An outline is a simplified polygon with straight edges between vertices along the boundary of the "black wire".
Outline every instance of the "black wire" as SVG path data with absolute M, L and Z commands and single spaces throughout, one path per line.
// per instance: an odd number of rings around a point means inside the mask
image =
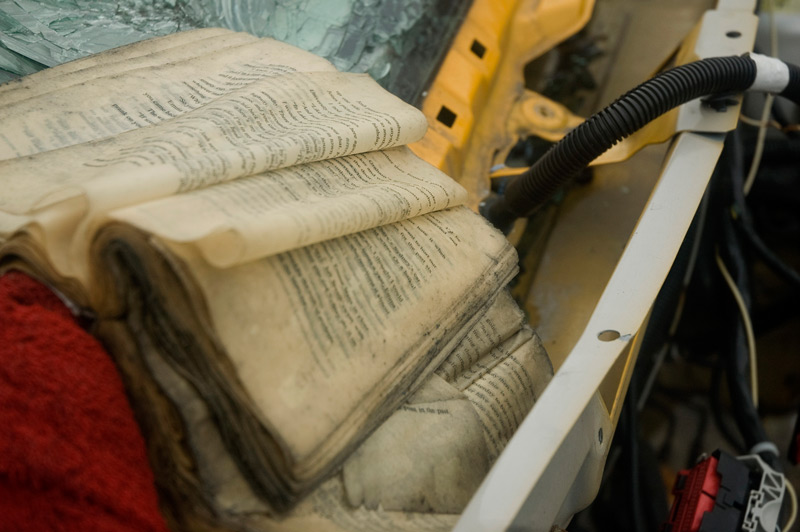
M 691 399 L 682 401 L 682 405 L 693 412 L 698 418 L 697 426 L 689 450 L 687 467 L 694 465 L 694 460 L 703 453 L 703 439 L 708 423 L 708 408 L 697 404 Z M 684 438 L 686 433 L 683 430 L 677 431 L 677 418 L 670 408 L 670 405 L 666 404 L 658 398 L 654 398 L 654 400 L 650 406 L 654 407 L 666 417 L 668 421 L 668 428 L 667 435 L 659 451 L 659 460 L 666 460 L 671 450 L 672 444 L 672 437 L 676 435 L 680 438 Z
M 752 217 L 746 202 L 743 183 L 739 186 L 743 173 L 743 167 L 741 139 L 738 130 L 734 132 L 734 142 L 737 146 L 735 155 L 737 170 L 732 176 L 733 188 L 732 186 L 733 200 L 737 215 L 737 228 L 747 240 L 767 266 L 789 283 L 800 289 L 800 274 L 782 261 L 762 240 L 755 229 Z
M 684 103 L 700 97 L 743 92 L 751 86 L 756 77 L 756 63 L 748 56 L 729 56 L 709 58 L 678 66 L 663 72 L 635 87 L 573 129 L 532 166 L 509 183 L 503 196 L 489 197 L 481 206 L 481 213 L 498 228 L 507 231 L 516 218 L 530 215 L 591 162 L 619 141 L 637 131 L 656 118 Z M 789 77 L 800 86 L 800 80 L 794 80 L 791 68 Z
M 636 406 L 638 399 L 638 386 L 636 380 L 632 378 L 629 385 L 628 396 L 626 397 L 627 407 L 628 454 L 630 467 L 631 515 L 633 522 L 633 528 L 635 532 L 646 532 L 645 518 L 643 514 L 643 510 L 641 496 L 640 458 L 638 422 L 638 414 Z
M 752 221 L 741 216 L 737 220 L 737 228 L 741 234 L 758 254 L 762 261 L 774 272 L 779 275 L 782 279 L 796 288 L 800 288 L 800 273 L 789 266 L 781 259 L 765 244 L 756 231 L 752 224 Z
M 747 337 L 742 318 L 735 303 L 731 297 L 730 308 L 731 333 L 727 339 L 725 351 L 726 373 L 734 417 L 747 448 L 768 439 L 753 399 L 748 380 L 749 372 L 749 362 Z M 722 212 L 719 252 L 739 291 L 748 313 L 751 306 L 750 281 L 747 261 L 729 212 Z M 743 202 L 744 163 L 739 130 L 734 130 L 729 137 L 726 148 L 729 154 L 725 159 L 729 173 L 730 197 L 730 204 L 738 204 L 737 198 L 741 197 Z M 776 462 L 774 455 L 762 456 L 771 466 Z
M 725 409 L 723 408 L 721 399 L 722 391 L 721 383 L 724 372 L 723 367 L 717 367 L 712 370 L 711 381 L 711 385 L 709 391 L 709 396 L 712 418 L 717 429 L 729 445 L 739 454 L 744 454 L 747 450 L 742 442 L 741 437 L 735 435 L 729 424 L 724 416 Z
M 753 316 L 753 325 L 755 332 L 756 338 L 775 330 L 783 326 L 788 322 L 796 319 L 800 314 L 800 305 L 797 304 L 800 299 L 800 290 L 791 290 L 776 296 L 768 303 L 760 305 L 757 314 Z
M 676 433 L 677 425 L 677 418 L 670 405 L 656 397 L 652 397 L 648 402 L 647 408 L 660 414 L 667 420 L 667 428 L 665 437 L 656 451 L 656 455 L 660 461 L 666 461 L 671 453 L 672 445 L 672 436 Z
M 693 465 L 694 461 L 698 457 L 704 452 L 704 435 L 707 429 L 709 413 L 707 408 L 697 405 L 690 401 L 685 404 L 697 414 L 699 419 L 697 428 L 689 450 L 689 462 L 687 466 Z
M 763 241 L 755 230 L 753 220 L 746 202 L 743 187 L 739 188 L 738 184 L 740 180 L 735 176 L 742 176 L 741 172 L 734 176 L 733 191 L 733 199 L 737 214 L 736 227 L 754 249 L 765 264 L 788 283 L 800 289 L 800 274 L 782 261 Z M 742 150 L 738 149 L 736 158 L 741 159 Z M 740 144 L 737 137 L 736 142 Z
M 787 114 L 785 110 L 779 105 L 773 105 L 771 109 L 771 113 L 772 117 L 782 128 L 786 128 L 788 126 L 793 125 L 793 122 Z M 795 137 L 799 133 L 796 131 L 785 131 L 786 135 L 790 137 Z

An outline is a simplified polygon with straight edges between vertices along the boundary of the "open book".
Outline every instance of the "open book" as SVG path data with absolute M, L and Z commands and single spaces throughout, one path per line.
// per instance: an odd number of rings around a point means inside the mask
M 415 506 L 374 471 L 386 451 L 404 426 L 425 424 L 402 416 L 462 412 L 485 447 L 465 450 L 467 462 L 483 462 L 482 472 L 530 407 L 551 372 L 546 354 L 503 289 L 516 271 L 516 254 L 501 235 L 463 205 L 467 193 L 448 177 L 415 157 L 404 145 L 423 136 L 426 118 L 363 75 L 339 73 L 327 61 L 279 42 L 210 28 L 142 42 L 44 71 L 0 87 L 0 272 L 16 267 L 42 279 L 95 319 L 96 329 L 122 371 L 138 417 L 145 428 L 159 484 L 178 525 L 244 528 L 282 521 L 288 528 L 320 518 L 320 497 L 333 490 L 354 507 L 453 513 L 471 492 L 451 500 L 443 493 Z M 348 460 L 334 487 L 321 483 Z M 520 397 L 506 398 L 502 385 L 518 389 Z

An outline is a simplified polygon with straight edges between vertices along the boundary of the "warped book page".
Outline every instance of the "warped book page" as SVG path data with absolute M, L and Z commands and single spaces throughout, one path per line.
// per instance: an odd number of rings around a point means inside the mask
M 326 481 L 288 513 L 279 515 L 252 489 L 225 446 L 208 407 L 187 380 L 150 345 L 142 345 L 143 358 L 129 357 L 141 365 L 138 370 L 128 369 L 127 374 L 141 374 L 139 394 L 161 390 L 169 400 L 163 397 L 159 408 L 148 411 L 145 426 L 162 426 L 169 417 L 178 415 L 182 423 L 172 423 L 173 437 L 150 451 L 162 460 L 169 454 L 171 475 L 159 477 L 162 498 L 173 502 L 163 508 L 173 528 L 191 530 L 223 527 L 227 530 L 280 531 L 310 530 L 344 532 L 386 530 L 411 531 L 451 531 L 461 511 L 493 461 L 487 446 L 486 429 L 478 417 L 479 405 L 471 403 L 453 386 L 438 375 L 433 375 L 358 448 L 345 464 L 343 472 Z M 519 335 L 531 337 L 520 311 L 507 292 L 500 295 L 448 356 L 449 363 L 474 356 L 476 349 L 484 355 L 502 348 L 504 341 Z M 508 402 L 540 395 L 553 372 L 548 358 L 537 339 L 505 354 L 505 359 L 516 358 L 528 383 L 520 391 L 520 398 L 508 394 Z M 125 327 L 111 324 L 106 336 L 125 343 Z M 497 410 L 497 418 L 505 416 Z
M 213 30 L 131 47 L 67 66 L 47 77 L 57 89 L 3 89 L 14 101 L 0 108 L 13 127 L 2 130 L 0 170 L 0 271 L 18 267 L 46 281 L 79 306 L 94 310 L 97 332 L 120 366 L 147 436 L 159 482 L 178 520 L 201 523 L 200 529 L 264 527 L 347 529 L 355 523 L 395 523 L 409 531 L 453 525 L 450 517 L 422 515 L 420 511 L 456 512 L 525 414 L 549 376 L 539 343 L 502 290 L 517 271 L 517 254 L 500 232 L 462 205 L 466 192 L 449 178 L 415 158 L 403 145 L 424 135 L 426 118 L 364 76 L 336 73 L 329 63 L 279 43 Z M 431 441 L 428 458 L 395 486 L 389 476 L 419 443 L 410 441 L 414 425 L 459 438 Z M 427 475 L 452 452 L 460 457 L 441 471 L 446 483 L 462 483 L 462 490 L 446 491 Z M 206 452 L 206 435 L 219 449 Z M 475 465 L 467 477 L 458 464 Z
M 113 346 L 128 389 L 134 398 L 134 405 L 146 403 L 151 408 L 135 412 L 148 444 L 148 453 L 156 475 L 161 511 L 172 531 L 234 531 L 265 532 L 269 531 L 372 532 L 377 530 L 442 532 L 451 530 L 458 519 L 458 515 L 406 512 L 373 511 L 350 506 L 345 495 L 343 483 L 338 475 L 324 482 L 287 514 L 279 515 L 251 487 L 226 447 L 210 411 L 188 379 L 161 357 L 144 336 L 135 335 L 137 324 L 106 321 L 98 332 L 107 344 Z
M 264 78 L 293 72 L 336 71 L 329 62 L 310 53 L 271 39 L 258 39 L 228 31 L 182 46 L 166 47 L 130 61 L 117 61 L 113 50 L 89 57 L 97 64 L 92 68 L 72 72 L 69 63 L 39 73 L 51 77 L 39 83 L 30 83 L 32 90 L 19 89 L 3 94 L 0 109 L 4 127 L 0 134 L 0 160 L 24 156 L 109 137 L 171 119 L 210 103 L 218 98 Z M 182 41 L 184 33 L 158 39 L 166 45 L 173 40 Z
M 93 182 L 97 194 L 113 203 L 119 194 L 135 194 L 134 202 L 211 185 L 226 180 L 299 164 L 404 145 L 421 137 L 427 127 L 424 116 L 417 110 L 388 93 L 366 75 L 331 72 L 298 73 L 294 72 L 264 78 L 175 118 L 108 138 L 0 162 L 0 185 L 4 190 L 0 208 L 14 214 L 27 214 L 85 192 L 82 187 Z M 15 130 L 23 137 L 27 126 L 22 125 Z
M 239 32 L 234 33 L 222 28 L 203 28 L 141 41 L 110 50 L 104 54 L 96 54 L 58 65 L 12 81 L 0 86 L 1 101 L 0 106 L 6 106 L 47 93 L 53 93 L 75 85 L 91 82 L 102 77 L 118 76 L 123 73 L 140 68 L 161 66 L 207 55 L 225 48 L 256 41 L 257 37 Z
M 293 70 L 256 79 L 193 110 L 146 127 L 133 130 L 114 136 L 0 162 L 0 240 L 6 240 L 14 233 L 25 232 L 28 240 L 46 248 L 51 264 L 48 270 L 88 285 L 88 273 L 82 267 L 91 233 L 104 221 L 107 211 L 284 167 L 403 145 L 424 135 L 426 124 L 423 114 L 386 92 L 366 76 L 324 72 L 298 72 Z M 461 192 L 444 192 L 453 199 L 442 202 L 441 184 L 434 184 L 434 203 L 420 182 L 413 199 L 418 205 L 407 203 L 406 215 L 458 204 Z M 68 115 L 63 102 L 46 115 L 52 120 Z M 25 137 L 29 122 L 24 122 L 8 136 Z M 372 218 L 393 221 L 402 218 L 396 211 Z M 270 250 L 251 249 L 242 258 L 253 258 Z M 119 102 L 127 101 L 124 92 L 114 95 Z M 84 300 L 78 293 L 70 296 Z
M 552 365 L 538 337 L 527 324 L 524 316 L 508 292 L 503 292 L 419 391 L 373 433 L 347 461 L 343 469 L 344 487 L 350 506 L 409 512 L 461 513 L 498 456 L 546 386 L 553 374 Z
M 101 231 L 95 243 L 98 271 L 114 271 L 117 276 L 97 285 L 109 307 L 100 310 L 102 315 L 128 314 L 132 294 L 149 302 L 142 307 L 144 331 L 164 357 L 191 378 L 219 424 L 222 435 L 254 489 L 278 508 L 288 508 L 342 462 L 356 444 L 401 402 L 445 358 L 516 271 L 516 254 L 506 241 L 479 216 L 461 207 L 413 218 L 221 270 L 209 266 L 191 247 L 163 243 L 126 225 L 111 225 Z
M 386 150 L 337 158 L 274 171 L 113 211 L 109 216 L 171 241 L 183 243 L 195 242 L 207 262 L 219 267 L 225 267 L 390 223 L 463 204 L 466 200 L 466 191 L 447 176 L 418 158 L 406 146 Z

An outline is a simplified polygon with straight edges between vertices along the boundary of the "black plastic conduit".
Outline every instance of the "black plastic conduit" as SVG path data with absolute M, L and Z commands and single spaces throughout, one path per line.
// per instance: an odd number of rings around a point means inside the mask
M 751 56 L 737 56 L 709 58 L 670 69 L 639 85 L 578 126 L 552 147 L 529 169 L 511 181 L 502 195 L 489 198 L 481 207 L 482 214 L 501 230 L 507 231 L 516 219 L 532 214 L 558 190 L 591 162 L 618 142 L 669 110 L 699 97 L 740 93 L 750 89 L 777 93 L 800 104 L 800 67 L 755 54 Z

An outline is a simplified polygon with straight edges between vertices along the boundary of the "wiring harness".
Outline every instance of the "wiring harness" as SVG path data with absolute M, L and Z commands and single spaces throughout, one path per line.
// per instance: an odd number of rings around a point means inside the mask
M 682 104 L 700 97 L 740 93 L 746 91 L 759 91 L 782 95 L 800 105 L 800 67 L 760 54 L 709 58 L 670 69 L 637 86 L 575 128 L 549 150 L 529 169 L 515 178 L 505 187 L 505 194 L 488 198 L 481 206 L 481 213 L 498 228 L 507 232 L 517 218 L 531 215 L 559 189 L 595 159 L 622 139 L 632 134 L 657 117 Z
M 657 460 L 669 454 L 673 433 L 678 440 L 692 433 L 679 430 L 668 402 L 679 401 L 699 418 L 688 454 L 694 458 L 703 451 L 703 436 L 710 416 L 729 446 L 782 477 L 778 448 L 769 440 L 759 414 L 755 356 L 755 336 L 749 316 L 754 307 L 753 292 L 760 279 L 752 276 L 753 260 L 757 257 L 795 292 L 800 289 L 800 274 L 771 250 L 757 231 L 759 219 L 753 209 L 763 203 L 761 196 L 775 188 L 783 203 L 798 197 L 783 184 L 762 174 L 752 202 L 745 201 L 762 155 L 747 152 L 752 126 L 741 126 L 730 134 L 709 188 L 674 265 L 653 308 L 631 381 L 598 503 L 587 510 L 594 522 L 616 529 L 654 530 L 667 521 L 667 500 Z M 517 218 L 530 215 L 598 156 L 660 115 L 692 99 L 708 97 L 709 104 L 745 91 L 775 94 L 800 104 L 800 67 L 757 53 L 743 56 L 711 58 L 671 69 L 636 87 L 574 129 L 525 172 L 509 180 L 501 194 L 485 201 L 480 210 L 495 226 L 507 232 Z M 656 380 L 659 369 L 668 357 L 708 370 L 710 406 L 695 404 L 682 389 L 671 389 Z M 645 407 L 668 418 L 670 429 L 657 455 L 640 433 L 639 414 Z M 769 145 L 765 153 L 773 160 L 797 152 L 797 130 L 773 108 L 782 138 Z M 792 528 L 797 510 L 792 484 L 785 482 L 785 493 L 793 503 L 790 517 L 780 519 L 786 531 Z M 769 525 L 774 527 L 783 498 L 773 503 Z M 629 503 L 621 508 L 611 502 L 622 492 Z M 743 512 L 752 506 L 749 501 L 736 507 Z M 794 154 L 786 164 L 794 169 Z M 752 159 L 748 176 L 746 156 Z M 689 496 L 682 484 L 677 491 Z M 773 203 L 770 210 L 784 212 Z M 732 407 L 724 407 L 726 394 Z M 738 296 L 736 307 L 730 295 Z M 713 506 L 716 499 L 705 501 Z

